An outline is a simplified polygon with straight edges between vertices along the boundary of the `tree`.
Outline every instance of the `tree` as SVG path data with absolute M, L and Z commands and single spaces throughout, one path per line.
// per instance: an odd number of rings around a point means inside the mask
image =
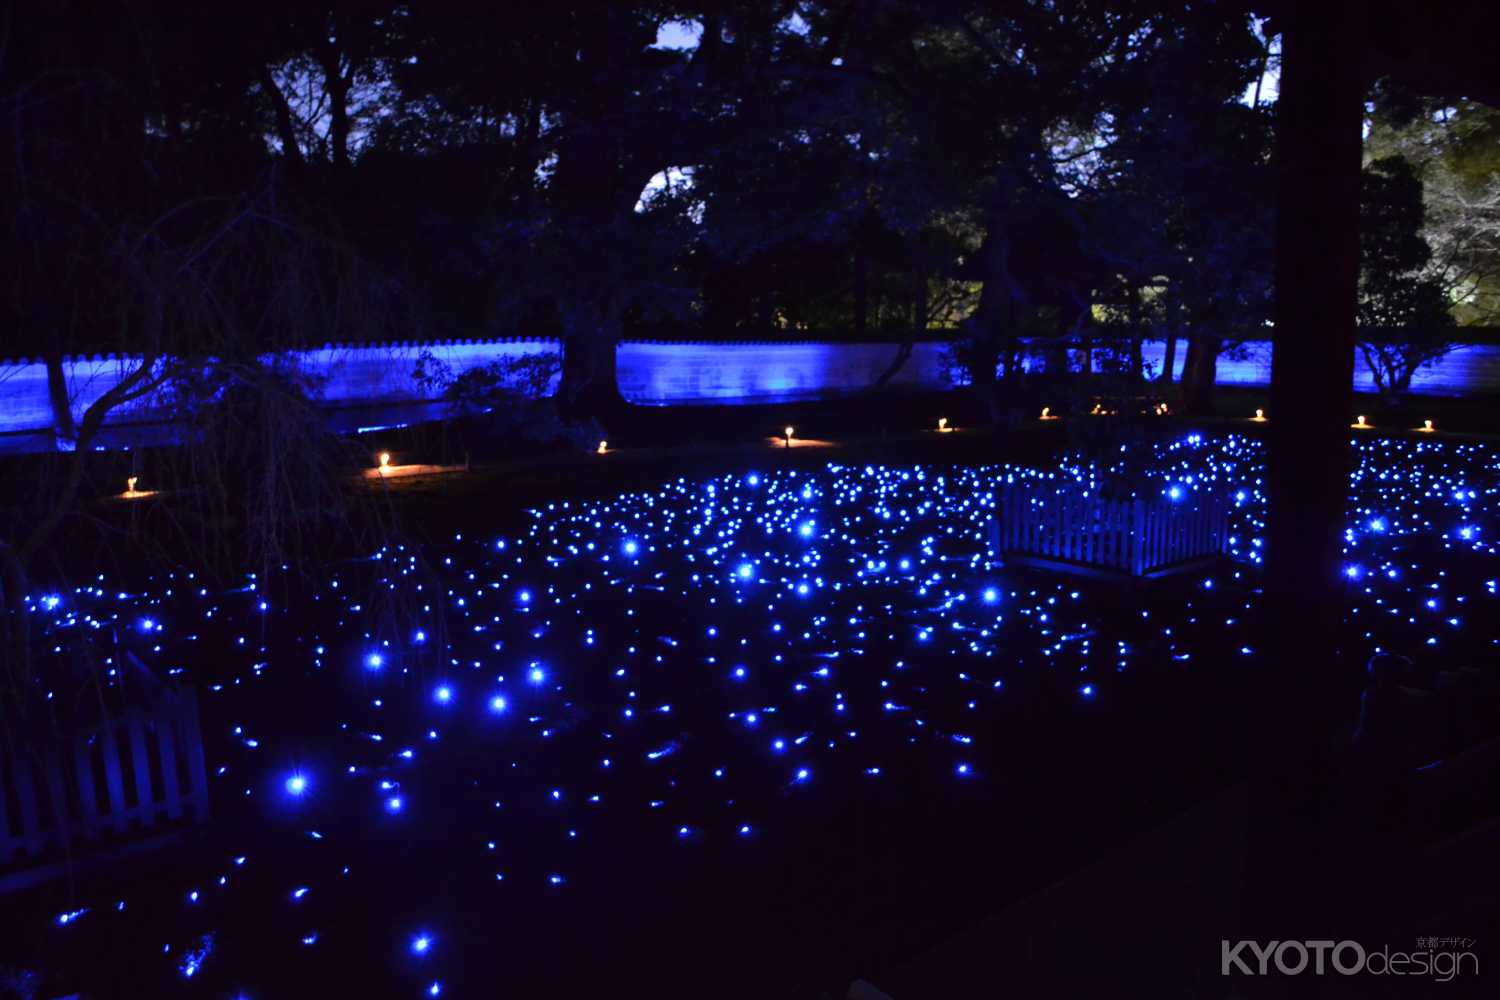
M 954 233 L 948 272 L 980 291 L 956 341 L 957 355 L 992 419 L 1004 419 L 1031 408 L 1019 391 L 1034 337 L 1058 342 L 1087 335 L 1095 293 L 1122 285 L 1137 287 L 1158 282 L 1168 252 L 1185 282 L 1189 265 L 1205 274 L 1192 285 L 1201 295 L 1192 301 L 1178 288 L 1179 318 L 1231 322 L 1208 313 L 1231 299 L 1264 302 L 1268 282 L 1253 239 L 1247 247 L 1244 204 L 1267 214 L 1255 191 L 1226 181 L 1227 166 L 1265 165 L 1265 116 L 1247 113 L 1226 126 L 1211 124 L 1245 88 L 1266 52 L 1251 34 L 1249 18 L 1226 19 L 1222 12 L 1175 4 L 1121 7 L 1080 1 L 1061 4 L 976 5 L 963 3 L 883 6 L 848 50 L 847 68 L 869 81 L 870 99 L 888 108 L 889 138 L 871 148 L 880 177 L 883 218 L 926 220 L 894 228 L 903 233 L 934 223 Z M 1213 216 L 1177 210 L 1178 190 L 1165 180 L 1152 189 L 1153 171 L 1181 180 L 1176 155 L 1196 166 L 1204 212 L 1237 209 L 1218 233 Z M 1158 234 L 1157 246 L 1146 248 L 1133 227 L 1111 225 L 1110 215 L 1130 197 Z M 1234 128 L 1259 135 L 1259 145 L 1244 141 L 1222 158 L 1219 177 L 1198 166 Z M 1200 105 L 1192 129 L 1180 122 L 1184 75 Z M 1213 349 L 1193 369 L 1212 373 Z M 1186 136 L 1167 148 L 1173 131 Z
M 377 147 L 431 161 L 460 157 L 471 166 L 510 160 L 515 168 L 493 174 L 496 193 L 467 222 L 495 284 L 499 310 L 518 311 L 523 299 L 547 301 L 564 346 L 559 404 L 570 417 L 611 419 L 622 406 L 615 377 L 615 349 L 626 323 L 687 316 L 698 298 L 686 263 L 700 234 L 704 209 L 695 180 L 732 161 L 774 124 L 802 85 L 791 70 L 812 43 L 786 19 L 758 6 L 648 4 L 502 6 L 481 17 L 459 17 L 443 9 L 416 9 L 402 22 L 403 47 L 413 53 L 395 73 L 403 104 L 377 138 Z M 667 49 L 653 44 L 668 20 L 694 24 L 699 40 L 689 48 Z M 496 51 L 511 54 L 518 72 L 492 71 Z
M 310 551 L 317 536 L 362 526 L 342 497 L 340 448 L 308 397 L 315 387 L 276 355 L 307 337 L 377 336 L 388 328 L 378 280 L 340 236 L 337 221 L 289 197 L 262 141 L 226 124 L 246 121 L 249 77 L 223 68 L 189 88 L 192 40 L 133 10 L 67 7 L 26 22 L 13 59 L 0 64 L 0 123 L 18 142 L 0 164 L 0 250 L 8 264 L 0 315 L 9 351 L 45 361 L 58 433 L 58 450 L 37 460 L 29 474 L 0 480 L 0 660 L 0 719 L 22 723 L 47 704 L 32 672 L 29 598 L 36 575 L 64 576 L 54 541 L 71 525 L 103 526 L 85 503 L 98 488 L 94 452 L 111 417 L 140 405 L 174 416 L 185 429 L 179 447 L 165 450 L 151 472 L 176 539 L 194 553 L 200 572 L 225 578 L 255 565 L 262 570 Z M 101 396 L 68 379 L 72 357 L 109 355 L 119 377 Z M 127 530 L 121 549 L 138 553 L 149 536 Z
M 1362 176 L 1360 224 L 1360 272 L 1358 322 L 1364 333 L 1358 344 L 1382 396 L 1394 402 L 1407 393 L 1416 372 L 1452 350 L 1451 334 L 1454 324 L 1442 278 L 1428 268 L 1433 255 L 1424 235 L 1424 208 L 1422 184 L 1413 166 L 1401 157 L 1379 158 L 1365 167 Z
M 1252 76 L 1261 72 L 1270 50 L 1259 33 L 1243 25 L 1220 26 L 1214 44 L 1220 59 L 1190 68 L 1185 62 L 1202 47 L 1186 32 L 1144 74 L 1145 99 L 1138 107 L 1121 107 L 1115 127 L 1117 138 L 1102 150 L 1088 246 L 1119 275 L 1128 293 L 1150 287 L 1153 293 L 1138 307 L 1146 320 L 1165 334 L 1170 350 L 1162 376 L 1170 381 L 1178 336 L 1188 339 L 1182 382 L 1183 406 L 1188 413 L 1209 412 L 1219 356 L 1239 341 L 1262 331 L 1270 315 L 1274 165 L 1272 161 L 1272 116 L 1268 108 L 1239 101 Z M 1195 86 L 1183 87 L 1182 79 L 1194 79 Z
M 1421 182 L 1422 217 L 1421 234 L 1432 251 L 1421 271 L 1441 284 L 1455 320 L 1462 325 L 1500 324 L 1500 111 L 1476 101 L 1421 98 L 1388 78 L 1377 82 L 1368 118 L 1369 130 L 1365 145 L 1366 164 L 1392 157 L 1404 158 Z

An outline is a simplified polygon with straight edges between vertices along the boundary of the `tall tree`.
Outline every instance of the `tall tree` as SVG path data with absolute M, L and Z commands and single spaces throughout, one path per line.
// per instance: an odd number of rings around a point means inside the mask
M 1433 254 L 1423 234 L 1424 212 L 1422 185 L 1412 165 L 1400 157 L 1386 157 L 1369 164 L 1362 173 L 1360 231 L 1361 266 L 1358 317 L 1361 328 L 1360 349 L 1381 393 L 1393 402 L 1406 395 L 1416 372 L 1451 351 L 1453 322 L 1448 295 L 1439 275 L 1427 269 Z

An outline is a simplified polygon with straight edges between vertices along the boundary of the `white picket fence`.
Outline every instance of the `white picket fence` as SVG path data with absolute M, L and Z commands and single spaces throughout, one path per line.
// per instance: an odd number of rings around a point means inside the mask
M 195 691 L 163 691 L 148 708 L 128 708 L 100 723 L 65 736 L 35 741 L 15 751 L 10 740 L 0 743 L 0 874 L 56 856 L 70 858 L 122 846 L 176 824 L 203 822 L 208 816 L 207 778 Z
M 1228 528 L 1228 507 L 1213 494 L 1198 494 L 1182 500 L 1134 498 L 1114 500 L 1078 493 L 1056 493 L 1019 482 L 1003 484 L 998 494 L 991 544 L 1007 560 L 1135 577 L 1152 577 L 1191 567 L 1223 554 Z

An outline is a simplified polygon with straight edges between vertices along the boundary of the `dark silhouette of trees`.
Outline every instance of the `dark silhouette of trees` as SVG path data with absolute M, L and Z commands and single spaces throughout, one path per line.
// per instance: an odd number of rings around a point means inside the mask
M 119 7 L 102 12 L 70 6 L 8 26 L 17 33 L 0 64 L 0 121 L 13 144 L 0 165 L 0 251 L 7 262 L 2 315 L 5 354 L 44 361 L 57 429 L 56 452 L 35 462 L 29 474 L 0 480 L 0 636 L 10 718 L 24 718 L 31 689 L 27 597 L 39 568 L 57 577 L 56 544 L 68 523 L 90 516 L 82 501 L 99 487 L 90 470 L 108 418 L 133 405 L 175 413 L 185 433 L 152 488 L 178 491 L 172 529 L 206 572 L 238 573 L 305 554 L 319 529 L 355 526 L 336 486 L 339 447 L 306 397 L 315 387 L 275 358 L 306 339 L 389 335 L 388 316 L 379 281 L 344 237 L 337 217 L 296 198 L 259 134 L 251 61 L 238 59 L 233 37 L 223 35 L 226 65 L 195 57 L 174 15 L 193 16 L 164 4 L 157 18 Z M 119 379 L 100 396 L 68 381 L 69 358 L 106 355 Z
M 1374 336 L 1362 336 L 1358 344 L 1382 395 L 1390 401 L 1397 401 L 1409 391 L 1415 372 L 1451 351 L 1453 321 L 1448 293 L 1438 275 L 1427 270 L 1433 254 L 1424 236 L 1424 208 L 1421 183 L 1410 163 L 1398 157 L 1384 157 L 1366 166 L 1362 173 L 1360 227 L 1361 268 L 1358 324 Z

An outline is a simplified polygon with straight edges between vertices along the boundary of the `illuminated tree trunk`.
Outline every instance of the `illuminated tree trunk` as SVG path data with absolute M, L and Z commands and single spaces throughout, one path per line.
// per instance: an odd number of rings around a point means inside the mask
M 1246 880 L 1247 917 L 1261 929 L 1289 937 L 1323 923 L 1318 916 L 1342 900 L 1337 874 L 1349 868 L 1347 844 L 1333 843 L 1319 822 L 1327 806 L 1334 732 L 1353 707 L 1353 679 L 1359 665 L 1338 661 L 1338 637 L 1345 604 L 1341 586 L 1341 546 L 1349 479 L 1348 444 L 1359 249 L 1359 189 L 1363 100 L 1362 59 L 1366 29 L 1363 6 L 1354 0 L 1297 5 L 1284 28 L 1278 120 L 1279 196 L 1276 229 L 1276 298 L 1269 436 L 1267 564 L 1262 615 L 1262 671 L 1251 751 L 1251 822 Z

